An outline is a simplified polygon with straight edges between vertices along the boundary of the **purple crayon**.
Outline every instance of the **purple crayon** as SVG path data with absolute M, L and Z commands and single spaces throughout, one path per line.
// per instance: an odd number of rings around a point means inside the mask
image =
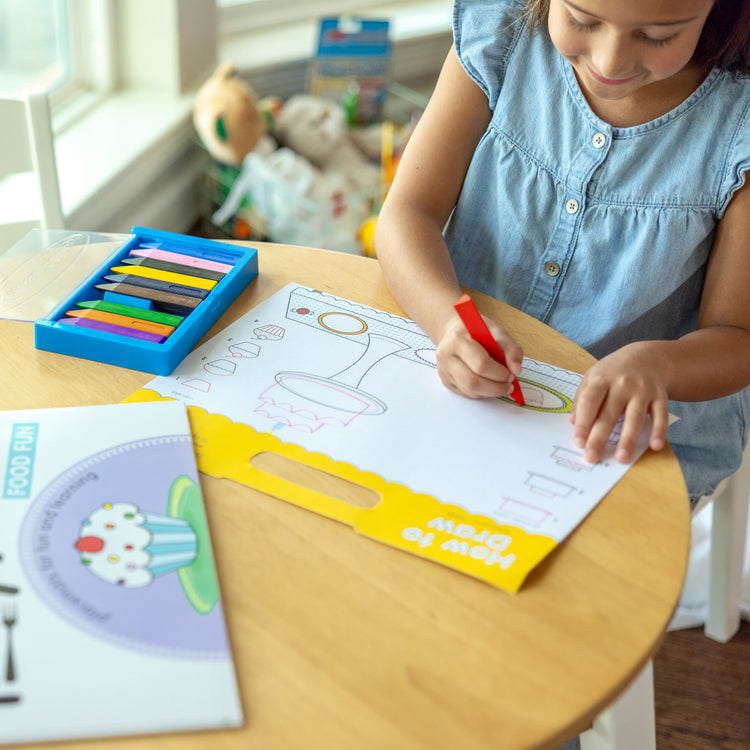
M 165 342 L 166 336 L 150 332 L 111 324 L 89 319 L 81 318 L 67 318 L 58 320 L 57 323 L 65 325 L 72 325 L 116 334 L 151 342 L 160 343 Z

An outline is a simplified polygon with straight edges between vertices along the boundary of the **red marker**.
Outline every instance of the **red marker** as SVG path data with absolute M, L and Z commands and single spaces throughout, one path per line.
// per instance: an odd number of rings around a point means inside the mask
M 472 338 L 480 344 L 492 358 L 507 368 L 507 364 L 504 353 L 493 337 L 471 298 L 468 294 L 463 294 L 454 307 Z M 510 395 L 519 405 L 524 405 L 525 401 L 517 378 L 513 376 L 513 389 Z

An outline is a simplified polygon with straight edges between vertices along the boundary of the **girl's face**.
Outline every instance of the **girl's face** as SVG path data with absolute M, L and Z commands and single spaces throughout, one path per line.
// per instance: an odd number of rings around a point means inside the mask
M 593 97 L 604 100 L 621 100 L 635 93 L 644 86 L 671 78 L 689 64 L 714 0 L 592 0 L 550 0 L 548 26 L 551 39 L 560 54 L 570 61 L 583 88 Z

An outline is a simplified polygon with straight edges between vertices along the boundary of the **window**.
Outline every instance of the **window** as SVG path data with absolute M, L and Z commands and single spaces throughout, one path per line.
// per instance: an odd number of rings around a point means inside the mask
M 26 89 L 43 89 L 49 92 L 51 105 L 58 125 L 61 112 L 71 118 L 82 106 L 88 106 L 97 96 L 112 90 L 114 78 L 112 31 L 114 0 L 0 0 L 0 93 L 17 94 Z
M 36 88 L 50 89 L 59 84 L 69 76 L 70 69 L 69 48 L 67 32 L 68 16 L 66 0 L 0 0 L 0 91 L 7 94 L 15 94 L 25 89 Z

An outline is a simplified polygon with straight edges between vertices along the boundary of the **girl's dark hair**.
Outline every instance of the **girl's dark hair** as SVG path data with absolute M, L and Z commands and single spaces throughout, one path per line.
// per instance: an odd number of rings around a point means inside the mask
M 707 19 L 697 45 L 693 58 L 708 70 L 714 67 L 750 76 L 750 0 L 715 0 L 713 7 Z M 526 0 L 526 13 L 530 22 L 530 30 L 536 27 L 546 28 L 550 0 Z
M 708 69 L 715 67 L 730 71 L 746 74 L 750 74 L 750 0 L 716 0 L 705 24 L 695 52 L 695 58 Z

